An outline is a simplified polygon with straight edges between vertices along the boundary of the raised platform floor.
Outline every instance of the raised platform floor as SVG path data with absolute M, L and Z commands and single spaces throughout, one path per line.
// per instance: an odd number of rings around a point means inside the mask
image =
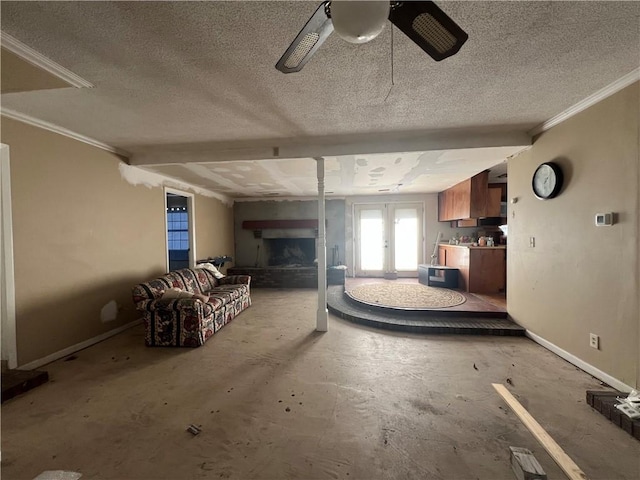
M 499 298 L 495 300 L 488 296 L 479 296 L 462 292 L 467 300 L 463 304 L 453 307 L 435 309 L 407 310 L 382 306 L 374 306 L 361 303 L 346 294 L 344 290 L 365 283 L 386 281 L 378 279 L 347 279 L 346 286 L 334 285 L 328 287 L 328 308 L 331 313 L 352 322 L 377 328 L 417 333 L 434 334 L 461 334 L 525 336 L 525 329 L 508 319 L 504 301 Z M 415 278 L 391 281 L 416 282 Z

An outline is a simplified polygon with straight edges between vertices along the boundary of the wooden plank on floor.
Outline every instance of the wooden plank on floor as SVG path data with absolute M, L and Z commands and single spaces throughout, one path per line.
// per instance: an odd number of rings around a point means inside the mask
M 570 480 L 583 480 L 588 479 L 584 473 L 562 449 L 534 418 L 530 414 L 507 389 L 504 385 L 495 383 L 491 385 L 505 401 L 522 422 L 565 473 Z

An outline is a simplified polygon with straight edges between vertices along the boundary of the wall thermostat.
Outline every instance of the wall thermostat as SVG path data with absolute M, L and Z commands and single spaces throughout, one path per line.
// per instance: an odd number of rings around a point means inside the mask
M 599 213 L 595 215 L 595 225 L 598 226 L 609 226 L 613 225 L 613 220 L 614 214 L 612 213 Z

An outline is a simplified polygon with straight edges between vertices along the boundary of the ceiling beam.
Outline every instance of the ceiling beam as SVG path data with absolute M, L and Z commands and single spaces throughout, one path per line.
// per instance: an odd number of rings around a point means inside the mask
M 422 151 L 452 150 L 466 148 L 479 148 L 513 146 L 525 147 L 531 145 L 531 137 L 525 133 L 525 128 L 516 130 L 512 129 L 481 128 L 440 131 L 379 133 L 355 135 L 342 135 L 288 139 L 226 143 L 199 143 L 141 147 L 128 147 L 132 154 L 131 165 L 157 165 L 195 163 L 211 163 L 228 161 L 309 158 L 332 156 Z

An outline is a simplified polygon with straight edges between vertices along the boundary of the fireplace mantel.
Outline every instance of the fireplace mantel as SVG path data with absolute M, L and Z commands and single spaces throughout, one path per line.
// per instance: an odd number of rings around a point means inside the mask
M 243 229 L 252 230 L 277 229 L 296 229 L 305 228 L 318 229 L 318 219 L 312 219 L 286 220 L 280 219 L 282 220 L 251 220 L 243 221 L 242 226 Z
M 281 219 L 279 220 L 251 220 L 243 221 L 242 228 L 252 230 L 255 238 L 306 238 L 310 235 L 304 233 L 306 229 L 312 231 L 312 237 L 317 237 L 318 233 L 318 219 L 303 219 L 293 220 Z M 270 231 L 270 234 L 263 235 L 263 230 Z

